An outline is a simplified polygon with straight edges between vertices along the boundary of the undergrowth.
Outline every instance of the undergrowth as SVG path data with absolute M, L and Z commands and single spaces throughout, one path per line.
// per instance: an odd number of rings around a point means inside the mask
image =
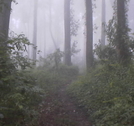
M 44 96 L 44 92 L 43 91 L 38 85 L 34 77 L 32 77 L 27 69 L 32 67 L 33 61 L 27 58 L 27 56 L 23 56 L 22 52 L 26 52 L 26 46 L 31 44 L 30 43 L 26 37 L 22 34 L 21 35 L 17 35 L 13 36 L 6 41 L 1 40 L 0 43 L 0 94 L 0 125 L 3 126 L 21 126 L 25 124 L 30 121 L 33 123 L 36 121 L 36 117 L 38 113 L 36 109 L 38 105 L 41 101 Z
M 58 50 L 54 53 L 49 55 L 45 60 L 44 58 L 42 64 L 37 67 L 34 65 L 36 61 L 33 61 L 26 56 L 22 54 L 27 51 L 26 48 L 29 45 L 31 45 L 27 38 L 22 34 L 23 35 L 18 35 L 12 36 L 6 41 L 0 41 L 0 126 L 38 126 L 39 108 L 40 104 L 45 101 L 45 98 L 53 92 L 57 90 L 63 83 L 64 82 L 65 84 L 70 82 L 78 73 L 78 68 L 73 66 L 66 66 L 62 64 L 61 60 L 62 56 L 60 51 Z
M 79 77 L 78 81 L 70 85 L 68 89 L 70 95 L 76 98 L 78 102 L 78 105 L 84 107 L 89 115 L 91 119 L 93 124 L 95 124 L 95 126 L 133 126 L 134 124 L 134 77 L 133 79 L 134 73 L 134 65 L 128 66 L 129 67 L 124 67 L 118 64 L 111 64 L 107 65 L 102 65 L 95 69 L 85 76 Z
M 75 79 L 78 75 L 79 71 L 77 66 L 67 66 L 62 63 L 60 58 L 63 58 L 61 57 L 58 58 L 59 54 L 58 56 L 56 55 L 55 57 L 55 53 L 59 53 L 60 55 L 60 52 L 56 52 L 52 54 L 51 54 L 45 59 L 41 59 L 40 64 L 43 64 L 41 65 L 40 65 L 36 68 L 32 70 L 31 71 L 32 76 L 34 76 L 36 78 L 37 82 L 42 89 L 47 93 L 45 94 L 51 94 L 51 92 L 56 92 L 59 87 L 69 83 L 71 83 L 71 81 Z M 57 64 L 57 61 L 54 60 L 57 58 L 59 60 Z

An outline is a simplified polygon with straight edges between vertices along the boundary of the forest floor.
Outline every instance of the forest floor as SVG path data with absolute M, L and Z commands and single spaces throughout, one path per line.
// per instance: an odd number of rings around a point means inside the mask
M 43 104 L 42 105 L 40 109 L 39 126 L 91 126 L 91 124 L 89 120 L 89 118 L 86 114 L 82 109 L 78 107 L 73 99 L 69 97 L 66 90 L 68 85 L 66 85 L 68 84 L 64 85 L 59 88 L 54 92 L 50 94 L 47 98 L 48 99 L 45 99 Z

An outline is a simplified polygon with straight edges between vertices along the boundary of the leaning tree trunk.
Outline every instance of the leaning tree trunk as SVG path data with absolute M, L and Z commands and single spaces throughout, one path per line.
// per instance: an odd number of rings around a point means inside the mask
M 37 46 L 37 1 L 39 0 L 34 0 L 34 15 L 33 28 L 33 42 L 34 46 L 33 51 L 33 60 L 36 60 Z
M 93 24 L 92 9 L 92 0 L 86 0 L 86 61 L 87 71 L 91 70 L 90 69 L 93 65 Z
M 65 64 L 69 66 L 70 64 L 71 66 L 71 46 L 70 42 L 71 44 L 70 40 L 71 42 L 70 31 L 70 0 L 64 0 L 64 22 L 65 36 L 65 42 L 64 47 L 65 55 L 64 60 Z
M 128 62 L 130 58 L 129 49 L 127 43 L 128 35 L 127 24 L 126 19 L 127 21 L 126 14 L 125 0 L 117 0 L 117 25 L 118 23 L 117 28 L 117 47 L 116 45 L 117 49 L 117 53 L 119 61 L 119 62 L 124 64 L 128 63 Z
M 0 40 L 2 40 L 2 41 L 7 39 L 8 37 L 9 23 L 10 18 L 11 4 L 12 0 L 5 0 L 1 3 L 0 7 L 1 11 L 0 12 Z
M 105 46 L 105 29 L 106 15 L 106 7 L 105 0 L 102 0 L 102 22 L 101 26 L 102 24 L 101 29 L 101 45 L 104 46 Z

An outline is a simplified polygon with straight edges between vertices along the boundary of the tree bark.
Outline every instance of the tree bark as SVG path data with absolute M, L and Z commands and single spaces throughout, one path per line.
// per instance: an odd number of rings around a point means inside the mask
M 11 4 L 12 0 L 4 0 L 2 6 L 1 4 L 1 9 L 2 9 L 0 13 L 0 40 L 6 40 L 8 38 L 9 24 L 10 18 Z
M 86 0 L 86 62 L 87 70 L 88 72 L 93 65 L 93 21 L 92 12 L 93 14 L 92 9 L 92 0 Z
M 65 36 L 65 42 L 64 47 L 65 55 L 64 60 L 65 64 L 69 66 L 70 64 L 71 66 L 71 43 L 70 45 L 71 41 L 71 39 L 70 35 L 71 37 L 70 32 L 70 0 L 64 0 L 64 22 Z

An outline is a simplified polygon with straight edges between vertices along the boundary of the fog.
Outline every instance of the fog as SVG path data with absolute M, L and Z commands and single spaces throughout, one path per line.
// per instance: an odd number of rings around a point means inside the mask
M 37 60 L 41 57 L 45 57 L 49 54 L 52 53 L 58 48 L 62 51 L 64 51 L 64 0 L 37 0 L 37 50 L 38 50 L 42 51 L 37 55 Z M 13 3 L 12 4 L 12 10 L 10 20 L 10 32 L 12 31 L 18 34 L 25 34 L 25 36 L 29 39 L 31 43 L 33 43 L 34 23 L 34 1 L 32 0 L 17 0 L 17 4 Z M 85 1 L 83 0 L 72 0 L 71 5 L 71 9 L 73 13 L 73 19 L 78 22 L 78 26 L 77 35 L 75 36 L 71 36 L 71 44 L 72 44 L 77 41 L 77 45 L 76 49 L 79 49 L 80 51 L 72 57 L 72 61 L 76 64 L 81 64 L 81 63 L 85 64 L 85 56 L 84 58 L 85 50 Z M 94 6 L 93 7 L 93 25 L 94 29 L 93 38 L 93 44 L 97 44 L 101 38 L 102 19 L 101 14 L 102 16 L 102 0 L 95 0 L 97 1 L 93 1 Z M 112 18 L 113 14 L 113 10 L 112 5 L 113 7 L 114 0 L 106 0 L 106 16 L 106 24 Z M 129 22 L 130 27 L 134 26 L 132 15 L 133 11 L 132 4 L 133 6 L 134 2 L 131 0 L 129 4 L 129 9 L 128 16 L 130 20 L 128 20 Z M 32 57 L 32 47 L 28 47 L 28 55 L 31 59 Z M 75 60 L 79 57 L 79 61 Z

